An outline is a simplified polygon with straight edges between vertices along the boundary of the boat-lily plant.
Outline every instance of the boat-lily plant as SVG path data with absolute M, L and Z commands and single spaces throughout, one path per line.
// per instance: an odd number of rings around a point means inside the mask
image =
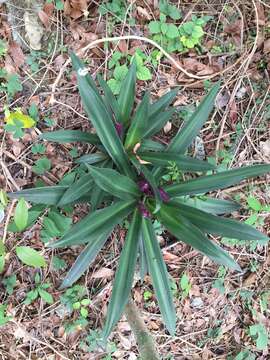
M 119 96 L 115 97 L 101 76 L 97 76 L 98 87 L 83 63 L 75 54 L 71 54 L 73 64 L 84 109 L 95 129 L 96 133 L 88 133 L 77 130 L 60 130 L 42 134 L 42 139 L 63 143 L 79 141 L 95 145 L 96 152 L 84 155 L 77 161 L 86 165 L 86 173 L 69 186 L 55 186 L 27 189 L 10 194 L 13 199 L 23 197 L 30 202 L 63 208 L 65 205 L 88 201 L 91 210 L 89 214 L 72 226 L 69 232 L 49 245 L 53 248 L 59 248 L 82 244 L 86 245 L 64 279 L 62 288 L 71 286 L 85 272 L 116 226 L 126 220 L 129 224 L 115 277 L 102 336 L 106 339 L 121 316 L 130 296 L 136 264 L 138 261 L 141 275 L 150 274 L 162 317 L 169 332 L 174 335 L 176 324 L 176 317 L 168 272 L 162 256 L 160 245 L 155 233 L 153 223 L 156 218 L 173 237 L 191 246 L 215 262 L 240 272 L 240 267 L 233 258 L 215 241 L 209 239 L 207 235 L 211 234 L 244 240 L 268 240 L 267 236 L 258 231 L 252 226 L 218 215 L 227 214 L 239 209 L 240 205 L 232 201 L 210 198 L 206 194 L 215 190 L 225 188 L 251 177 L 256 177 L 270 171 L 270 165 L 264 164 L 231 169 L 226 171 L 217 172 L 212 164 L 187 155 L 188 149 L 213 110 L 215 99 L 220 87 L 219 83 L 214 84 L 192 115 L 166 146 L 152 139 L 169 120 L 175 110 L 172 103 L 177 94 L 177 89 L 169 92 L 156 101 L 151 102 L 149 92 L 145 92 L 141 101 L 134 110 L 136 95 L 136 65 L 132 64 L 126 77 L 123 82 Z M 164 173 L 172 161 L 184 174 L 183 180 L 177 183 L 172 183 L 164 181 Z M 197 197 L 204 194 L 203 198 Z

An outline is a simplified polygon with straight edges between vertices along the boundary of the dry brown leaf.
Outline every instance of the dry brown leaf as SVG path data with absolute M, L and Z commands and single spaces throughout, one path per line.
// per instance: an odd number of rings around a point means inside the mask
M 128 52 L 128 47 L 127 42 L 126 40 L 120 40 L 118 44 L 118 49 L 121 51 L 119 52 L 126 53 Z
M 25 60 L 25 55 L 24 55 L 22 50 L 19 44 L 14 41 L 12 41 L 9 46 L 8 51 L 16 67 L 19 67 L 24 64 Z
M 206 75 L 213 74 L 215 71 L 213 67 L 208 65 L 206 65 L 193 58 L 188 58 L 183 60 L 183 65 L 185 69 L 196 73 L 198 75 L 202 75 L 200 76 Z
M 230 105 L 229 113 L 230 123 L 234 128 L 235 123 L 237 122 L 238 116 L 237 105 L 235 101 L 236 100 L 233 100 Z
M 151 20 L 152 18 L 149 12 L 149 11 L 144 8 L 140 6 L 139 5 L 136 9 L 139 16 L 139 17 L 144 18 L 148 20 Z
M 164 133 L 166 134 L 170 132 L 172 127 L 172 124 L 169 120 L 163 128 Z
M 257 0 L 256 4 L 258 16 L 258 24 L 262 26 L 264 26 L 266 22 L 265 20 L 266 20 L 265 12 L 263 4 L 262 4 L 258 1 Z
M 92 274 L 92 277 L 96 279 L 99 278 L 109 278 L 113 276 L 114 275 L 114 271 L 108 268 L 104 267 L 100 269 L 99 270 Z
M 50 18 L 47 13 L 43 10 L 41 10 L 38 12 L 38 16 L 41 22 L 42 22 L 46 29 L 47 31 L 50 27 Z
M 263 50 L 264 54 L 266 54 L 270 53 L 270 38 L 268 39 L 265 41 L 264 40 Z
M 45 3 L 43 7 L 43 11 L 47 14 L 48 17 L 51 17 L 53 15 L 54 9 L 54 4 L 52 3 Z
M 264 142 L 260 142 L 260 149 L 262 153 L 266 158 L 270 159 L 270 140 L 268 140 Z
M 64 4 L 64 13 L 66 16 L 70 16 L 71 18 L 75 20 L 82 16 L 83 14 L 86 18 L 87 17 L 89 13 L 87 9 L 88 8 L 87 1 L 88 0 L 66 0 Z
M 130 340 L 126 337 L 124 336 L 120 333 L 119 332 L 118 336 L 120 340 L 121 345 L 122 345 L 125 350 L 130 350 L 132 346 L 132 344 Z

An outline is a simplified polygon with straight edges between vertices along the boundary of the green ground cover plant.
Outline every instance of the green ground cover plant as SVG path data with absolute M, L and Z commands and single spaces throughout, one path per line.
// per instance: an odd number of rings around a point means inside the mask
M 62 288 L 71 287 L 87 269 L 105 243 L 116 226 L 127 220 L 128 229 L 115 277 L 113 289 L 102 334 L 103 339 L 106 340 L 123 312 L 131 292 L 136 263 L 138 260 L 142 279 L 146 273 L 150 274 L 158 304 L 167 329 L 173 336 L 176 325 L 176 313 L 174 307 L 170 280 L 153 224 L 156 220 L 177 239 L 184 242 L 219 264 L 237 271 L 242 270 L 233 258 L 216 242 L 208 238 L 208 234 L 244 240 L 267 241 L 267 237 L 252 226 L 218 215 L 229 214 L 241 207 L 236 202 L 214 199 L 208 196 L 198 199 L 197 196 L 230 186 L 248 178 L 262 175 L 270 171 L 270 165 L 263 164 L 238 168 L 217 172 L 214 165 L 187 155 L 188 149 L 213 110 L 215 99 L 220 87 L 219 82 L 213 86 L 189 119 L 177 133 L 166 147 L 152 139 L 164 126 L 175 111 L 171 104 L 177 93 L 177 89 L 166 94 L 156 101 L 151 103 L 149 93 L 145 92 L 141 101 L 135 108 L 136 80 L 136 63 L 131 65 L 123 81 L 117 99 L 113 94 L 106 82 L 98 75 L 98 88 L 84 64 L 75 54 L 71 54 L 73 67 L 77 75 L 78 86 L 84 108 L 97 133 L 95 134 L 73 130 L 61 130 L 42 134 L 41 139 L 62 143 L 80 141 L 96 145 L 96 152 L 84 155 L 75 161 L 85 166 L 85 171 L 69 185 L 46 186 L 27 189 L 9 194 L 10 198 L 22 198 L 34 204 L 40 204 L 60 209 L 76 203 L 85 202 L 91 205 L 91 212 L 74 225 L 61 237 L 47 244 L 52 248 L 59 248 L 85 244 L 85 247 L 67 274 L 62 284 Z M 166 181 L 163 176 L 172 162 L 185 174 L 184 178 Z M 189 286 L 185 280 L 181 287 L 188 292 Z

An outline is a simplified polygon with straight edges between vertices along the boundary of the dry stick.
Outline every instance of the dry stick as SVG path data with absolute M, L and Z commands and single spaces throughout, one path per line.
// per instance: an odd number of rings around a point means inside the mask
M 129 324 L 135 336 L 140 355 L 141 360 L 160 360 L 152 337 L 149 333 L 147 329 L 145 324 L 142 319 L 139 315 L 138 309 L 132 300 L 129 301 L 125 308 L 125 314 L 127 318 Z
M 182 67 L 177 60 L 176 60 L 158 44 L 152 40 L 147 38 L 134 35 L 127 35 L 125 36 L 111 37 L 107 37 L 95 40 L 83 48 L 77 51 L 78 56 L 79 55 L 84 53 L 91 48 L 95 47 L 100 44 L 106 42 L 113 42 L 123 40 L 139 40 L 150 44 L 155 47 L 159 49 L 164 56 L 180 71 L 190 78 L 200 80 L 204 80 L 213 78 L 226 72 L 233 68 L 239 59 L 233 64 L 229 66 L 221 71 L 214 73 L 210 75 L 200 76 L 193 74 L 189 72 Z M 52 85 L 52 91 L 50 100 L 50 104 L 53 104 L 55 102 L 55 98 L 56 88 L 66 68 L 71 62 L 70 58 L 66 60 L 66 61 L 61 68 L 58 75 L 56 79 Z

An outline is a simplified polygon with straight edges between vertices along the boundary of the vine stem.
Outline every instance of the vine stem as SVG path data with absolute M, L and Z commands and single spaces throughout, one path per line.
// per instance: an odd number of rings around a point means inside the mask
M 125 314 L 129 324 L 135 336 L 141 360 L 161 360 L 157 352 L 153 338 L 149 332 L 142 318 L 140 317 L 138 309 L 132 300 L 130 299 L 125 308 Z
M 127 36 L 110 37 L 106 37 L 94 40 L 90 43 L 76 52 L 78 56 L 82 55 L 91 48 L 95 47 L 100 44 L 106 42 L 115 42 L 123 40 L 137 40 L 148 43 L 160 50 L 161 53 L 180 71 L 190 78 L 196 79 L 201 81 L 213 78 L 230 70 L 238 63 L 242 61 L 243 56 L 240 57 L 236 62 L 222 70 L 209 75 L 199 76 L 191 73 L 184 69 L 176 59 L 171 56 L 168 52 L 157 43 L 153 40 L 148 38 L 134 35 L 125 35 Z M 50 100 L 50 104 L 55 104 L 55 97 L 56 89 L 64 72 L 66 68 L 70 63 L 72 59 L 68 58 L 62 66 L 53 84 L 52 83 L 52 88 Z

